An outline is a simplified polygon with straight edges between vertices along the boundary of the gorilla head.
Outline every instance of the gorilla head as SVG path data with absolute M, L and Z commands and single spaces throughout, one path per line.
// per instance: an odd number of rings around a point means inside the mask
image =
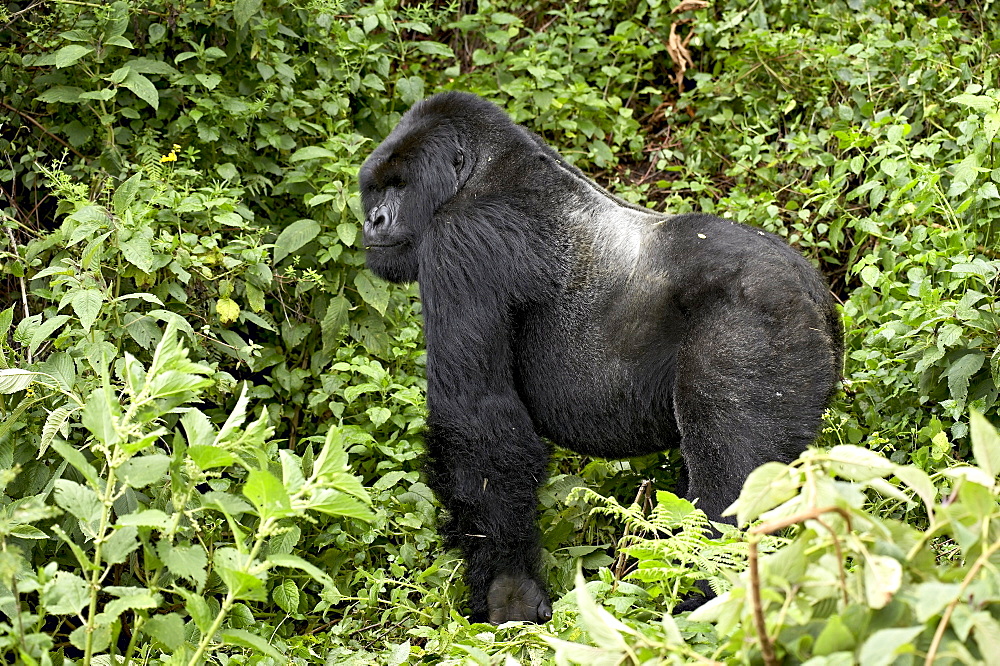
M 462 189 L 475 169 L 478 155 L 489 151 L 481 149 L 476 138 L 493 119 L 509 122 L 495 106 L 474 96 L 447 94 L 421 101 L 408 112 L 391 134 L 367 159 L 359 174 L 362 203 L 367 215 L 362 229 L 367 255 L 367 265 L 377 275 L 392 282 L 413 282 L 418 278 L 417 254 L 418 247 L 438 208 L 451 199 Z
M 367 160 L 360 173 L 368 267 L 386 280 L 419 281 L 427 346 L 428 480 L 448 513 L 441 529 L 448 543 L 464 552 L 473 619 L 546 621 L 552 611 L 539 568 L 541 549 L 536 525 L 537 489 L 546 479 L 550 442 L 590 455 L 626 457 L 679 446 L 688 476 L 687 495 L 715 521 L 736 498 L 747 475 L 764 461 L 793 459 L 811 442 L 838 380 L 843 347 L 840 318 L 817 270 L 775 235 L 704 213 L 668 216 L 623 202 L 591 181 L 531 132 L 511 122 L 499 108 L 473 95 L 449 92 L 416 104 Z

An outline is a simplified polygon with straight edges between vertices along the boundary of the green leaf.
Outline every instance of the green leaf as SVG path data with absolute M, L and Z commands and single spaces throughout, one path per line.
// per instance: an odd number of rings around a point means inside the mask
M 124 258 L 130 263 L 138 268 L 145 273 L 149 273 L 153 270 L 154 262 L 154 257 L 149 239 L 140 235 L 134 235 L 129 240 L 124 242 L 120 245 L 120 249 Z
M 44 321 L 33 333 L 29 346 L 29 352 L 34 353 L 42 343 L 48 341 L 58 329 L 72 318 L 68 315 L 57 315 Z
M 335 490 L 326 489 L 315 492 L 308 502 L 307 509 L 335 517 L 345 517 L 357 519 L 369 522 L 374 519 L 374 514 L 361 502 L 345 494 Z
M 384 315 L 389 301 L 389 294 L 388 285 L 384 282 L 380 280 L 376 281 L 366 272 L 358 272 L 354 281 L 359 293 L 366 303 L 373 307 L 382 315 Z
M 970 430 L 973 453 L 977 466 L 990 476 L 995 478 L 1000 475 L 1000 434 L 980 412 L 974 409 L 970 413 Z
M 117 522 L 117 526 L 125 526 L 148 527 L 160 529 L 166 529 L 170 524 L 170 516 L 158 509 L 147 509 L 142 511 L 128 514 L 120 517 Z
M 119 598 L 113 600 L 106 604 L 101 612 L 95 618 L 99 624 L 108 625 L 116 620 L 124 611 L 139 609 L 153 609 L 158 607 L 162 599 L 145 588 L 118 588 L 116 593 Z
M 944 374 L 947 378 L 949 390 L 952 398 L 957 401 L 960 405 L 964 405 L 968 395 L 968 388 L 972 376 L 981 369 L 986 360 L 985 354 L 979 350 L 963 355 L 949 366 Z
M 987 96 L 964 94 L 952 98 L 950 102 L 970 107 L 978 111 L 986 112 L 995 110 L 997 107 L 997 102 Z
M 125 562 L 129 554 L 138 548 L 139 544 L 137 537 L 138 531 L 135 526 L 121 526 L 115 530 L 112 534 L 105 542 L 101 552 L 101 556 L 104 561 L 109 564 L 119 564 Z
M 241 629 L 233 629 L 231 628 L 222 630 L 219 635 L 224 644 L 233 645 L 257 651 L 265 654 L 273 658 L 279 663 L 283 663 L 287 661 L 287 654 L 283 653 L 272 646 L 265 640 L 261 637 Z
M 288 614 L 296 614 L 298 610 L 300 596 L 298 588 L 293 580 L 289 579 L 285 579 L 272 590 L 272 598 L 277 605 Z
M 334 349 L 342 339 L 349 325 L 349 316 L 350 302 L 341 295 L 331 298 L 321 324 L 322 339 L 324 351 Z
M 239 306 L 236 302 L 229 298 L 220 298 L 216 303 L 216 310 L 220 320 L 224 324 L 233 322 L 237 320 L 241 311 Z
M 94 289 L 80 289 L 73 294 L 70 301 L 73 309 L 80 321 L 85 332 L 89 333 L 92 326 L 100 313 L 101 308 L 104 301 L 104 294 L 100 290 Z
M 208 561 L 204 548 L 200 544 L 184 545 L 175 545 L 165 541 L 159 541 L 157 545 L 157 554 L 159 558 L 167 567 L 170 573 L 191 581 L 199 590 L 204 586 L 207 576 L 206 568 Z
M 281 553 L 272 553 L 266 559 L 266 563 L 272 566 L 278 566 L 296 569 L 300 570 L 308 574 L 315 580 L 330 589 L 336 591 L 336 587 L 332 578 L 323 570 L 300 557 L 291 554 Z
M 580 624 L 588 633 L 593 643 L 599 647 L 624 653 L 628 651 L 628 644 L 623 636 L 633 636 L 635 632 L 612 615 L 595 601 L 588 592 L 585 580 L 582 573 L 582 568 L 578 567 L 577 572 L 575 589 L 577 602 L 580 612 Z
M 210 628 L 215 615 L 210 608 L 205 598 L 198 593 L 192 592 L 182 587 L 176 586 L 172 590 L 185 598 L 185 609 L 199 630 L 204 633 Z
M 89 602 L 89 584 L 73 572 L 58 571 L 53 578 L 46 583 L 42 589 L 40 596 L 41 602 L 47 613 L 55 615 L 77 615 Z
M 289 496 L 281 482 L 266 470 L 253 469 L 249 473 L 243 488 L 243 493 L 257 509 L 259 515 L 263 520 L 270 517 L 279 518 L 294 515 Z
M 914 640 L 923 632 L 923 626 L 885 629 L 877 631 L 868 638 L 862 646 L 858 658 L 857 663 L 867 666 L 888 666 L 896 661 L 898 656 L 915 652 Z
M 880 269 L 872 265 L 866 265 L 861 271 L 860 275 L 864 283 L 873 288 L 876 286 L 881 278 L 881 273 Z
M 76 86 L 54 86 L 42 92 L 37 98 L 40 101 L 46 103 L 76 103 L 80 101 L 80 95 L 85 91 L 81 88 Z
M 65 442 L 53 441 L 51 444 L 52 448 L 58 453 L 70 464 L 82 474 L 92 488 L 100 488 L 103 484 L 100 480 L 97 472 L 80 451 Z
M 202 471 L 218 467 L 225 467 L 235 463 L 236 459 L 233 455 L 224 449 L 213 445 L 197 445 L 188 447 L 187 454 Z
M 242 27 L 246 25 L 250 18 L 259 12 L 262 4 L 262 0 L 236 0 L 233 9 L 233 16 L 237 26 Z
M 164 454 L 150 454 L 152 455 L 139 456 L 131 459 L 122 464 L 118 469 L 118 474 L 125 484 L 133 488 L 141 488 L 164 478 L 171 462 L 171 457 Z
M 80 408 L 61 406 L 49 413 L 42 430 L 41 438 L 39 444 L 39 455 L 43 454 L 48 448 L 54 438 L 66 424 L 72 414 Z
M 343 244 L 349 247 L 353 245 L 356 239 L 358 228 L 356 224 L 347 222 L 337 225 L 337 234 Z
M 744 484 L 737 502 L 723 512 L 724 517 L 736 513 L 738 523 L 743 526 L 756 519 L 763 513 L 795 497 L 798 491 L 798 484 L 789 474 L 788 465 L 772 461 L 761 465 L 750 474 Z
M 55 498 L 56 504 L 85 524 L 96 524 L 100 519 L 102 511 L 102 504 L 94 490 L 68 479 L 58 479 L 54 482 Z
M 897 470 L 897 466 L 877 453 L 859 446 L 847 445 L 839 445 L 832 448 L 827 454 L 832 470 L 843 478 L 855 481 L 865 481 L 875 478 L 883 478 Z
M 41 373 L 18 369 L 5 369 L 0 371 L 0 394 L 9 394 L 25 390 L 27 388 L 36 381 L 40 381 L 46 376 Z
M 902 584 L 902 568 L 899 562 L 892 557 L 880 555 L 866 555 L 864 559 L 865 564 L 864 575 L 864 581 L 866 600 L 869 607 L 876 609 L 884 608 L 891 600 Z
M 93 391 L 87 400 L 82 413 L 81 422 L 100 442 L 110 447 L 119 442 L 119 436 L 114 426 L 114 422 L 120 415 L 120 402 L 111 399 L 109 388 L 100 388 Z
M 321 229 L 319 223 L 311 219 L 300 219 L 282 230 L 275 242 L 274 253 L 274 264 L 278 263 L 290 254 L 296 251 L 317 237 Z
M 55 67 L 58 69 L 64 68 L 71 65 L 87 55 L 95 51 L 92 47 L 75 44 L 70 44 L 58 50 L 55 55 Z
M 295 162 L 313 159 L 334 159 L 338 157 L 338 154 L 326 148 L 319 146 L 307 146 L 297 150 L 288 158 L 290 162 Z
M 156 615 L 148 619 L 142 626 L 142 631 L 171 651 L 176 651 L 185 641 L 185 621 L 178 613 L 172 612 L 164 615 Z
M 448 46 L 439 42 L 429 41 L 420 41 L 416 43 L 417 50 L 422 53 L 429 55 L 437 56 L 449 59 L 454 59 L 455 55 L 452 49 Z
M 155 110 L 157 110 L 159 102 L 158 93 L 154 84 L 145 76 L 135 71 L 130 70 L 127 76 L 121 83 L 121 85 L 132 92 L 139 98 L 145 102 Z

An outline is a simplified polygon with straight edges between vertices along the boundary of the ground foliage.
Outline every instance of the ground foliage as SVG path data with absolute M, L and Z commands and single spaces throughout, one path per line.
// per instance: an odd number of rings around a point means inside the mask
M 998 421 L 1000 225 L 1000 23 L 992 0 L 916 4 L 900 0 L 681 2 L 655 0 L 386 2 L 319 0 L 17 0 L 0 9 L 0 490 L 0 650 L 8 662 L 96 662 L 111 653 L 174 663 L 294 661 L 298 663 L 680 663 L 698 660 L 816 664 L 995 663 L 1000 650 L 1000 519 L 996 482 L 1000 446 L 985 420 Z M 471 90 L 495 100 L 617 193 L 663 210 L 721 213 L 781 234 L 824 269 L 844 305 L 848 348 L 844 393 L 832 408 L 819 450 L 790 466 L 764 466 L 747 485 L 738 515 L 763 525 L 713 541 L 699 512 L 670 495 L 677 457 L 608 463 L 561 454 L 541 500 L 556 618 L 545 627 L 469 625 L 462 617 L 459 560 L 442 550 L 434 529 L 435 502 L 419 474 L 424 403 L 417 289 L 390 287 L 364 272 L 355 174 L 363 158 L 415 100 L 440 89 Z M 693 617 L 664 616 L 699 577 L 731 592 Z

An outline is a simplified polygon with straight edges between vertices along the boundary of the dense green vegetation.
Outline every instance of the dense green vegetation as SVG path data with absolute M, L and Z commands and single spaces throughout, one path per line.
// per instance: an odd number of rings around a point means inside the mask
M 21 664 L 110 663 L 108 654 L 146 662 L 433 664 L 805 663 L 819 664 L 1000 663 L 1000 439 L 988 422 L 1000 423 L 1000 27 L 993 0 L 917 3 L 900 0 L 740 0 L 716 3 L 645 0 L 454 2 L 299 0 L 15 0 L 0 11 L 0 652 Z M 737 516 L 757 526 L 710 541 L 703 515 L 670 494 L 677 456 L 608 462 L 560 453 L 540 503 L 556 617 L 544 627 L 470 625 L 463 617 L 459 561 L 434 534 L 435 502 L 420 474 L 423 358 L 417 289 L 387 286 L 363 270 L 356 174 L 362 160 L 412 103 L 441 88 L 468 90 L 491 98 L 615 192 L 661 210 L 721 213 L 783 235 L 827 273 L 843 306 L 848 348 L 844 391 L 831 410 L 818 448 L 792 465 L 766 464 L 747 482 Z M 673 617 L 668 612 L 698 578 L 730 592 L 692 615 Z

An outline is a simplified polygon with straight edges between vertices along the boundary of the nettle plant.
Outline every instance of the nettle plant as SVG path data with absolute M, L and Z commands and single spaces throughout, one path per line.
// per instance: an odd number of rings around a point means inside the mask
M 581 625 L 589 634 L 589 645 L 547 637 L 559 664 L 679 664 L 710 658 L 719 662 L 828 665 L 879 664 L 990 663 L 1000 649 L 1000 436 L 983 416 L 971 413 L 971 439 L 976 465 L 954 465 L 932 476 L 913 465 L 899 465 L 874 452 L 851 445 L 808 451 L 792 464 L 767 463 L 751 474 L 738 501 L 730 509 L 741 525 L 749 524 L 745 564 L 726 573 L 734 587 L 683 619 L 664 614 L 661 624 L 643 623 L 641 632 L 610 614 L 592 599 L 593 584 L 578 584 L 576 593 Z M 921 531 L 868 502 L 871 492 L 901 504 L 920 504 L 927 515 L 927 528 Z M 632 540 L 628 551 L 638 558 L 636 572 L 663 567 L 662 554 L 670 551 L 655 541 L 643 548 L 641 540 Z M 790 530 L 786 545 L 762 556 L 759 544 L 780 530 Z M 617 597 L 635 594 L 627 585 Z M 610 593 L 608 603 L 622 602 Z M 707 648 L 698 642 L 708 635 Z
M 44 400 L 51 408 L 39 441 L 22 442 L 0 478 L 5 501 L 0 516 L 0 605 L 10 622 L 0 625 L 0 653 L 28 663 L 50 663 L 49 651 L 58 645 L 68 654 L 75 649 L 85 665 L 113 653 L 125 657 L 171 655 L 172 663 L 199 664 L 208 651 L 223 645 L 251 648 L 281 660 L 281 646 L 243 628 L 256 622 L 249 604 L 271 601 L 288 614 L 297 614 L 309 598 L 319 612 L 338 602 L 341 594 L 328 574 L 293 552 L 308 514 L 323 514 L 337 520 L 374 518 L 367 492 L 349 471 L 340 429 L 331 427 L 318 451 L 308 446 L 301 456 L 277 447 L 266 409 L 252 417 L 245 387 L 221 427 L 195 405 L 211 381 L 212 368 L 190 360 L 175 326 L 168 323 L 147 367 L 127 352 L 120 358 L 92 358 L 100 384 L 86 394 L 79 393 L 74 360 L 67 354 L 54 354 L 44 371 L 11 368 L 0 355 L 0 397 L 18 404 Z M 52 539 L 62 545 L 46 550 L 47 563 L 33 568 L 31 553 Z M 30 457 L 48 461 L 25 479 L 16 461 Z M 0 339 L 7 333 L 12 319 L 9 309 L 0 314 Z

